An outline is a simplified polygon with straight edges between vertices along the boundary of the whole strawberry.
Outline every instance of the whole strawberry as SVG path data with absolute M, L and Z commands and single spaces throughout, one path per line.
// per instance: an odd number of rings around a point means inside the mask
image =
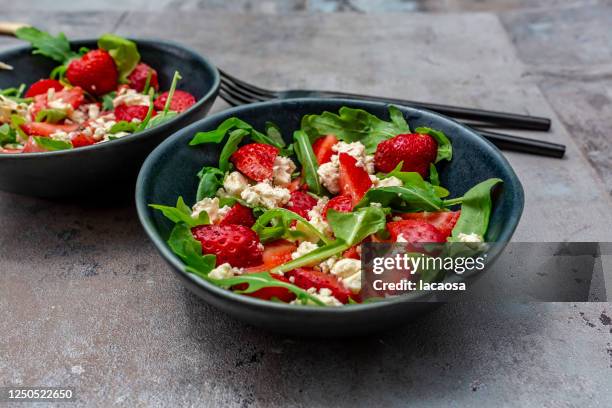
M 143 91 L 145 87 L 147 79 L 150 74 L 149 86 L 157 91 L 159 87 L 157 72 L 147 64 L 141 62 L 133 70 L 128 77 L 129 84 L 130 88 L 134 89 L 139 92 Z
M 202 254 L 211 254 L 216 255 L 216 266 L 227 263 L 235 267 L 246 267 L 258 265 L 262 263 L 263 246 L 261 245 L 257 234 L 251 229 L 241 225 L 230 224 L 226 225 L 203 225 L 192 228 L 192 233 L 197 240 L 202 243 Z
M 377 147 L 374 160 L 376 168 L 379 171 L 387 173 L 392 171 L 400 162 L 403 162 L 402 171 L 417 172 L 424 177 L 428 176 L 430 164 L 435 161 L 437 154 L 437 143 L 431 136 L 422 134 L 401 134 L 380 143 Z
M 72 60 L 69 64 L 65 75 L 72 85 L 79 86 L 91 94 L 99 96 L 115 90 L 118 84 L 118 72 L 114 61 L 107 51 L 101 49 L 97 49 L 88 52 L 78 59 Z

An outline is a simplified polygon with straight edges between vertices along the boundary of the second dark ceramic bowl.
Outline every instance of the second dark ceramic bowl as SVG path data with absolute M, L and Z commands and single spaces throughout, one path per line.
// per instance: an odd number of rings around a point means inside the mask
M 197 100 L 196 104 L 175 118 L 161 125 L 139 133 L 116 140 L 65 151 L 19 154 L 0 154 L 0 190 L 35 196 L 52 198 L 65 197 L 102 197 L 106 199 L 119 196 L 130 197 L 138 170 L 146 157 L 160 142 L 173 133 L 205 115 L 210 109 L 218 93 L 219 75 L 215 65 L 194 51 L 174 43 L 158 40 L 134 39 L 138 46 L 142 61 L 152 66 L 157 71 L 161 90 L 168 90 L 174 73 L 177 69 L 183 78 L 177 87 L 193 94 Z M 17 86 L 24 82 L 27 86 L 42 78 L 46 78 L 57 63 L 47 58 L 32 54 L 29 45 L 0 53 L 0 60 L 14 66 L 13 71 L 0 70 L 0 89 Z M 70 42 L 73 49 L 83 47 L 96 48 L 96 39 L 89 39 Z
M 145 230 L 161 254 L 193 292 L 222 311 L 249 323 L 275 331 L 293 335 L 338 336 L 362 334 L 399 325 L 422 314 L 438 304 L 419 302 L 414 300 L 431 300 L 432 293 L 416 293 L 381 302 L 341 307 L 324 307 L 296 306 L 262 300 L 237 294 L 211 284 L 184 271 L 184 265 L 165 243 L 173 224 L 157 211 L 147 207 L 152 203 L 174 205 L 179 194 L 188 203 L 194 203 L 198 184 L 196 174 L 203 166 L 217 166 L 221 145 L 211 145 L 191 147 L 187 145 L 196 132 L 213 130 L 225 119 L 236 116 L 259 129 L 264 129 L 266 120 L 279 125 L 285 137 L 289 139 L 294 131 L 300 127 L 300 119 L 307 114 L 319 114 L 324 111 L 336 112 L 343 106 L 363 109 L 382 118 L 388 118 L 388 106 L 382 103 L 331 99 L 297 99 L 273 101 L 234 108 L 203 119 L 178 132 L 156 148 L 146 160 L 139 175 L 136 188 L 137 212 Z M 488 178 L 499 177 L 504 181 L 502 189 L 496 197 L 486 241 L 503 243 L 495 246 L 498 252 L 509 241 L 519 221 L 523 207 L 523 189 L 514 171 L 498 149 L 471 130 L 447 118 L 431 112 L 401 107 L 410 127 L 426 126 L 444 131 L 453 143 L 453 161 L 439 165 L 441 184 L 449 189 L 452 197 L 460 196 L 475 184 Z M 489 260 L 496 255 L 489 252 Z M 456 274 L 448 279 L 456 279 Z

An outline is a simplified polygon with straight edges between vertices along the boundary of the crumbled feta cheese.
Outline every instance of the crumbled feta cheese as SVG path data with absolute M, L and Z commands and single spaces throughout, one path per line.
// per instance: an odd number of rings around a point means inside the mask
M 323 212 L 325 207 L 329 201 L 328 197 L 324 197 L 319 199 L 314 207 L 308 211 L 308 216 L 309 222 L 312 226 L 323 234 L 327 236 L 332 236 L 332 231 L 329 225 L 323 216 Z
M 242 271 L 240 269 L 232 267 L 229 263 L 223 263 L 210 271 L 208 277 L 215 279 L 227 279 L 237 275 L 241 274 Z
M 403 219 L 402 217 L 398 216 L 393 216 L 392 219 L 392 221 L 402 221 Z
M 204 198 L 195 204 L 192 209 L 192 217 L 197 217 L 203 212 L 207 212 L 210 222 L 214 224 L 219 222 L 227 213 L 230 209 L 230 207 L 226 206 L 219 208 L 219 199 L 216 197 L 212 198 Z
M 8 123 L 11 119 L 11 115 L 15 114 L 21 116 L 26 116 L 26 112 L 28 111 L 28 105 L 22 103 L 18 103 L 7 97 L 0 95 L 0 123 Z M 33 106 L 34 104 L 29 105 Z
M 394 176 L 389 177 L 381 179 L 371 174 L 370 178 L 372 182 L 374 188 L 389 187 L 399 187 L 403 186 L 403 182 L 398 178 Z
M 361 291 L 361 262 L 362 261 L 350 258 L 343 258 L 333 264 L 330 273 L 339 277 L 345 286 L 354 293 Z
M 320 271 L 326 273 L 330 273 L 331 270 L 338 259 L 337 256 L 332 256 L 319 264 L 319 267 L 318 265 Z
M 296 170 L 296 166 L 294 162 L 290 159 L 279 155 L 280 156 L 276 156 L 273 166 L 273 180 L 274 184 L 278 186 L 285 187 L 291 183 L 291 177 L 292 173 Z
M 341 153 L 346 153 L 354 157 L 357 161 L 357 166 L 362 167 L 370 174 L 374 174 L 374 155 L 366 155 L 365 146 L 360 142 L 347 143 L 342 141 L 332 146 L 332 151 L 338 153 L 332 157 L 332 162 L 337 164 L 338 160 L 338 155 Z
M 50 135 L 50 138 L 60 141 L 69 142 L 71 141 L 71 136 L 69 133 L 62 131 L 56 131 Z
M 327 288 L 322 288 L 318 291 L 313 286 L 306 291 L 311 294 L 328 306 L 342 306 L 342 303 L 338 299 L 334 297 L 331 290 Z
M 319 247 L 315 244 L 308 241 L 304 241 L 300 243 L 295 252 L 292 253 L 291 256 L 292 259 L 296 259 L 301 257 L 313 251 Z
M 65 102 L 61 99 L 53 99 L 55 100 L 50 100 L 47 102 L 47 106 L 52 109 L 62 110 L 63 111 L 69 112 L 69 111 L 73 110 L 72 105 L 69 103 Z
M 288 189 L 280 187 L 273 187 L 269 182 L 262 182 L 246 188 L 242 191 L 240 195 L 242 199 L 252 206 L 262 206 L 269 209 L 281 207 L 289 201 L 290 197 L 290 193 Z
M 339 169 L 338 164 L 332 161 L 323 164 L 319 166 L 317 172 L 321 183 L 330 193 L 335 194 L 339 193 L 340 189 L 339 184 Z
M 405 243 L 409 242 L 408 241 L 404 236 L 404 235 L 400 233 L 397 237 L 396 242 Z
M 100 108 L 99 107 L 96 103 L 94 103 L 86 105 L 88 113 L 88 115 L 90 119 L 94 119 L 98 118 L 100 112 Z
M 469 243 L 481 243 L 483 242 L 483 238 L 479 235 L 475 233 L 467 234 L 463 233 L 459 233 L 457 237 L 460 242 Z
M 228 174 L 225 178 L 223 183 L 223 187 L 226 193 L 230 196 L 236 197 L 240 197 L 240 195 L 249 185 L 248 181 L 239 171 L 235 171 Z
M 382 204 L 377 202 L 371 202 L 370 205 L 371 207 L 382 208 Z
M 361 280 L 362 274 L 359 272 L 342 279 L 342 282 L 346 288 L 350 290 L 353 293 L 359 293 L 361 290 L 361 285 L 362 287 Z
M 113 100 L 113 105 L 115 108 L 120 105 L 124 104 L 130 106 L 150 106 L 150 100 L 149 96 L 138 92 L 136 90 L 127 88 L 121 89 Z

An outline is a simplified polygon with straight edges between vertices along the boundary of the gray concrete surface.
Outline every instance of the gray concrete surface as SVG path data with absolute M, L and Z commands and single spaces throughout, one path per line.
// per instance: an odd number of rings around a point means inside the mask
M 450 304 L 395 331 L 358 339 L 316 340 L 288 338 L 265 333 L 224 316 L 187 292 L 157 255 L 138 224 L 132 205 L 114 208 L 60 203 L 0 193 L 0 380 L 3 384 L 75 386 L 79 405 L 176 406 L 353 406 L 357 405 L 565 407 L 609 406 L 612 399 L 612 304 Z M 335 13 L 316 15 L 241 14 L 211 11 L 121 12 L 27 13 L 28 22 L 81 37 L 115 30 L 118 34 L 165 37 L 191 45 L 234 74 L 267 86 L 332 88 L 522 112 L 553 117 L 553 132 L 533 135 L 569 145 L 564 161 L 507 153 L 526 189 L 526 208 L 515 237 L 517 241 L 609 240 L 612 211 L 605 147 L 609 91 L 608 58 L 587 47 L 609 46 L 605 30 L 610 10 L 601 4 L 575 9 L 597 29 L 579 32 L 580 19 L 573 26 L 566 11 L 513 10 L 499 15 L 485 13 L 440 15 Z M 557 64 L 544 57 L 556 46 L 563 56 L 579 45 L 586 49 L 569 63 Z M 540 31 L 539 20 L 568 23 Z M 6 19 L 24 19 L 23 12 L 8 10 Z M 556 29 L 566 34 L 562 43 L 554 40 Z M 13 39 L 1 38 L 2 47 L 17 43 Z M 219 101 L 214 110 L 227 107 Z

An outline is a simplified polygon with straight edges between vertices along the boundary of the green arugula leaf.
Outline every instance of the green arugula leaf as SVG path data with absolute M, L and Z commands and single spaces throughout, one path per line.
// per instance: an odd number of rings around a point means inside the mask
M 112 34 L 103 34 L 98 40 L 98 47 L 107 51 L 113 59 L 117 67 L 120 82 L 127 83 L 127 78 L 139 62 L 140 58 L 136 43 L 122 37 Z
M 145 84 L 142 91 L 142 94 L 148 94 L 150 88 L 150 84 L 153 72 L 153 68 L 149 68 L 147 72 L 147 76 L 145 82 Z
M 289 210 L 281 208 L 266 210 L 257 220 L 252 228 L 258 235 L 262 242 L 268 242 L 276 239 L 283 238 L 294 240 L 295 239 L 302 239 L 311 236 L 318 237 L 322 242 L 327 243 L 331 242 L 327 237 L 314 227 L 304 218 L 297 214 Z M 297 228 L 293 229 L 291 227 L 293 221 L 297 221 L 306 230 L 303 231 Z
M 399 117 L 398 111 L 390 107 L 391 122 L 385 121 L 361 109 L 354 109 L 346 107 L 341 107 L 338 115 L 330 112 L 324 112 L 320 115 L 306 115 L 302 118 L 301 125 L 301 130 L 307 134 L 311 142 L 322 135 L 333 134 L 339 139 L 346 142 L 354 142 L 359 141 L 365 145 L 367 153 L 374 153 L 378 144 L 383 141 L 400 134 L 405 133 L 409 130 L 406 124 Z
M 459 233 L 468 234 L 476 234 L 484 238 L 488 228 L 492 205 L 491 191 L 494 186 L 504 181 L 498 178 L 491 178 L 480 183 L 468 190 L 460 200 L 462 203 L 460 216 L 452 232 L 452 235 L 449 241 L 457 241 Z M 452 200 L 457 202 L 457 199 Z
M 285 142 L 282 136 L 281 130 L 279 126 L 272 122 L 268 121 L 265 124 L 265 132 L 270 139 L 275 142 L 274 146 L 279 147 L 285 147 Z
M 168 112 L 163 112 L 158 114 L 155 116 L 153 116 L 145 126 L 145 129 L 149 129 L 157 126 L 174 118 L 179 115 L 178 114 L 178 113 L 174 111 L 166 111 Z
M 33 27 L 22 27 L 16 30 L 15 35 L 18 38 L 30 42 L 33 48 L 33 54 L 39 54 L 45 56 L 63 64 L 72 58 L 79 56 L 70 49 L 70 45 L 66 37 L 63 33 L 59 33 L 57 37 L 53 37 L 48 33 L 39 30 Z
M 154 99 L 153 101 L 154 90 L 150 88 L 149 93 L 150 103 L 145 117 L 142 121 L 137 127 L 136 132 L 142 131 L 148 128 L 153 114 L 154 108 Z M 167 109 L 164 109 L 164 111 L 158 114 L 163 116 L 167 114 Z M 173 93 L 168 96 L 172 96 L 174 91 L 171 87 L 171 93 Z M 173 86 L 177 85 L 173 79 Z M 166 106 L 168 106 L 170 102 L 166 101 Z M 177 73 L 175 72 L 175 78 Z
M 236 129 L 231 131 L 227 140 L 220 154 L 219 159 L 219 169 L 225 173 L 229 170 L 230 166 L 230 158 L 233 153 L 238 149 L 238 146 L 242 141 L 249 133 L 246 129 Z
M 15 114 L 14 114 L 10 116 L 11 120 L 11 126 L 16 132 L 17 136 L 17 140 L 24 143 L 28 140 L 28 135 L 22 130 L 21 125 L 25 124 L 25 118 L 19 115 Z
M 103 110 L 105 110 L 109 111 L 114 109 L 114 106 L 113 101 L 116 96 L 116 91 L 112 91 L 102 96 L 102 106 Z
M 186 205 L 182 197 L 179 196 L 175 207 L 155 204 L 149 204 L 149 206 L 162 212 L 165 217 L 176 223 L 183 223 L 190 227 L 193 227 L 201 225 L 206 225 L 210 223 L 207 212 L 203 211 L 195 218 L 192 217 L 192 212 L 189 206 Z
M 299 130 L 294 132 L 294 150 L 298 160 L 302 167 L 302 174 L 304 178 L 304 182 L 308 185 L 309 191 L 320 196 L 323 193 L 321 185 L 319 180 L 317 171 L 318 167 L 318 163 L 309 139 L 305 132 Z
M 5 124 L 1 125 L 0 128 L 0 145 L 8 144 L 11 143 L 15 143 L 17 142 L 15 130 L 5 123 Z
M 430 168 L 429 177 L 431 184 L 435 186 L 440 186 L 439 175 L 435 166 L 433 163 L 430 163 Z
M 21 97 L 26 87 L 26 86 L 23 82 L 19 87 L 15 87 L 7 88 L 0 90 L 0 95 L 7 97 L 14 100 L 17 99 L 25 99 Z
M 56 140 L 49 137 L 45 137 L 33 136 L 34 140 L 39 147 L 43 148 L 48 151 L 55 151 L 72 149 L 73 145 L 69 142 L 66 141 Z
M 204 132 L 197 132 L 189 143 L 190 146 L 193 146 L 205 143 L 220 143 L 228 132 L 234 129 L 242 129 L 248 131 L 251 140 L 254 142 L 269 144 L 278 148 L 283 148 L 285 144 L 284 140 L 274 135 L 270 136 L 260 132 L 255 129 L 249 124 L 236 117 L 231 117 L 222 122 L 215 130 Z
M 208 254 L 203 256 L 202 251 L 202 244 L 194 238 L 190 227 L 184 223 L 180 222 L 175 225 L 167 242 L 172 251 L 189 267 L 197 271 L 205 277 L 215 266 L 216 262 L 216 256 Z
M 182 79 L 182 77 L 178 71 L 175 71 L 173 77 L 166 101 L 164 106 L 163 113 L 164 113 L 168 112 L 178 83 L 178 81 Z
M 63 110 L 59 109 L 42 109 L 36 114 L 35 119 L 36 123 L 37 122 L 58 123 L 67 117 L 67 112 Z
M 283 273 L 301 267 L 311 265 L 322 262 L 332 256 L 340 254 L 349 248 L 351 246 L 341 240 L 335 240 L 310 252 L 303 256 L 271 269 L 271 273 Z
M 126 132 L 133 133 L 137 131 L 139 129 L 140 123 L 134 122 L 128 122 L 123 120 L 116 123 L 110 128 L 109 133 L 111 134 L 115 134 L 121 132 Z
M 388 109 L 389 109 L 390 118 L 397 128 L 401 130 L 402 133 L 410 133 L 410 129 L 404 117 L 402 112 L 396 106 L 390 105 Z
M 437 156 L 435 161 L 436 163 L 442 160 L 450 161 L 452 158 L 452 146 L 450 141 L 442 131 L 437 130 L 426 127 L 420 127 L 415 129 L 415 132 L 422 134 L 426 134 L 430 136 L 435 139 L 438 145 Z
M 400 212 L 429 211 L 439 211 L 442 207 L 442 200 L 433 192 L 425 190 L 413 185 L 406 185 L 403 187 L 384 187 L 369 190 L 359 203 L 354 208 L 366 208 L 373 202 L 379 203 L 384 207 L 388 207 Z
M 404 186 L 414 186 L 424 190 L 431 191 L 437 196 L 441 198 L 445 197 L 449 195 L 449 191 L 441 186 L 426 182 L 419 173 L 413 172 L 405 172 L 400 169 L 403 167 L 403 162 L 400 162 L 396 168 L 389 173 L 385 174 L 379 174 L 378 176 L 382 179 L 391 177 L 395 177 L 401 180 L 404 184 Z M 437 171 L 435 173 L 437 176 Z
M 386 213 L 381 208 L 373 207 L 365 207 L 352 212 L 340 212 L 330 209 L 327 214 L 327 220 L 334 233 L 335 237 L 345 243 L 350 247 L 359 243 L 369 236 L 385 229 L 386 225 Z
M 196 196 L 196 200 L 199 201 L 207 197 L 214 197 L 219 188 L 222 186 L 225 173 L 217 168 L 207 166 L 203 167 L 197 175 L 200 180 L 198 187 Z
M 302 289 L 292 284 L 281 281 L 273 278 L 269 272 L 252 273 L 240 275 L 224 279 L 213 279 L 208 276 L 208 273 L 204 274 L 195 268 L 188 267 L 187 270 L 218 286 L 227 288 L 243 284 L 247 284 L 248 288 L 241 290 L 237 290 L 234 292 L 242 294 L 252 293 L 265 288 L 274 287 L 282 287 L 287 289 L 296 295 L 297 299 L 303 304 L 313 303 L 320 306 L 325 306 L 325 304 L 313 295 Z

